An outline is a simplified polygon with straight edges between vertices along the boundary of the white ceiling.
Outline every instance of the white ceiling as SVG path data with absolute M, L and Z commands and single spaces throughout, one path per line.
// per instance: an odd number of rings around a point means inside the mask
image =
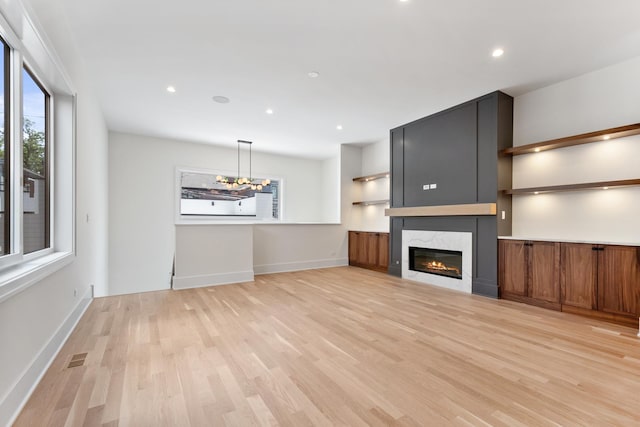
M 234 146 L 237 139 L 254 140 L 254 150 L 320 158 L 332 156 L 340 143 L 368 143 L 387 138 L 389 129 L 495 90 L 502 90 L 513 96 L 640 55 L 640 0 L 407 0 L 192 0 L 170 1 L 146 0 L 29 0 L 39 16 L 54 8 L 64 15 L 96 90 L 110 130 Z M 493 59 L 490 52 L 500 45 L 506 52 L 502 58 Z M 231 98 L 229 105 L 212 102 L 214 94 Z M 317 79 L 307 77 L 310 70 L 321 73 Z M 174 85 L 177 93 L 166 93 L 166 86 Z M 264 114 L 267 107 L 275 110 L 273 115 Z

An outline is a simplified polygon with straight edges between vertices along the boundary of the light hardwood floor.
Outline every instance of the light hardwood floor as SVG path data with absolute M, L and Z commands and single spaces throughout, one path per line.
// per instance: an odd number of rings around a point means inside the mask
M 381 425 L 531 426 L 536 425 L 640 426 L 640 340 L 633 329 L 516 303 L 463 294 L 405 281 L 383 274 L 351 267 L 257 276 L 256 282 L 180 291 L 165 291 L 95 299 L 17 420 L 17 426 L 64 425 L 128 426 Z M 84 366 L 67 368 L 74 354 L 87 353 Z

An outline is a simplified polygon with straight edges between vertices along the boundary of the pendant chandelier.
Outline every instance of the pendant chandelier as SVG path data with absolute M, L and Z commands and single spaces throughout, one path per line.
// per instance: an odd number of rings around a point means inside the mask
M 218 175 L 215 180 L 219 183 L 225 184 L 227 189 L 249 189 L 256 191 L 262 191 L 263 188 L 271 183 L 270 179 L 256 180 L 252 177 L 252 153 L 251 149 L 252 145 L 252 141 L 241 140 L 237 140 L 237 161 L 238 165 L 237 174 L 235 178 Z M 240 172 L 240 148 L 242 144 L 249 145 L 249 178 L 241 177 Z

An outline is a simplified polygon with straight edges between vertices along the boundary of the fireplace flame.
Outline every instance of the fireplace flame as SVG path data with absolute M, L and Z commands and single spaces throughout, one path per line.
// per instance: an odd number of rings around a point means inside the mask
M 461 274 L 459 269 L 456 266 L 450 267 L 443 263 L 438 261 L 432 260 L 434 261 L 424 262 L 423 264 L 427 269 L 439 271 L 455 272 L 458 276 Z

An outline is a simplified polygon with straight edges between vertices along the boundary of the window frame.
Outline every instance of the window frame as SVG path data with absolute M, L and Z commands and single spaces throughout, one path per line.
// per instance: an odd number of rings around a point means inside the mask
M 43 279 L 72 262 L 76 254 L 76 170 L 77 94 L 59 58 L 31 19 L 21 3 L 17 2 L 0 9 L 0 36 L 10 52 L 4 66 L 10 73 L 4 77 L 8 82 L 5 92 L 6 106 L 10 106 L 8 121 L 12 149 L 8 165 L 11 170 L 12 185 L 14 190 L 10 196 L 12 218 L 8 226 L 13 237 L 8 255 L 0 255 L 0 303 Z M 34 80 L 49 96 L 46 104 L 48 120 L 46 128 L 48 147 L 46 164 L 48 179 L 48 247 L 28 254 L 23 253 L 22 194 L 22 75 L 23 67 L 27 68 Z M 21 28 L 19 37 L 12 28 Z
M 20 87 L 21 91 L 21 96 L 23 96 L 22 69 L 30 76 L 33 81 L 42 91 L 45 97 L 44 105 L 45 109 L 44 137 L 45 141 L 44 161 L 45 193 L 45 248 L 28 253 L 24 253 L 24 227 L 21 227 L 20 240 L 20 252 L 24 260 L 28 261 L 53 252 L 53 241 L 51 233 L 52 213 L 52 201 L 51 192 L 53 175 L 53 160 L 52 151 L 53 141 L 51 129 L 52 125 L 53 98 L 51 92 L 38 76 L 34 73 L 27 63 L 23 61 L 20 77 L 21 81 Z M 20 152 L 21 157 L 20 168 L 20 174 L 22 180 L 23 173 L 22 150 L 15 150 Z M 23 109 L 21 109 L 21 131 L 24 123 Z M 22 134 L 19 141 L 23 141 Z M 23 207 L 21 206 L 21 213 L 23 214 Z M 24 187 L 24 181 L 20 187 Z M 19 147 L 22 148 L 22 142 Z
M 4 240 L 2 243 L 4 250 L 0 257 L 12 254 L 12 223 L 13 217 L 12 210 L 13 206 L 11 198 L 12 192 L 8 190 L 13 187 L 11 180 L 13 169 L 11 163 L 13 155 L 11 148 L 13 144 L 7 143 L 7 140 L 11 141 L 12 136 L 11 115 L 12 110 L 11 99 L 11 91 L 6 89 L 11 89 L 11 50 L 10 46 L 4 39 L 4 37 L 0 37 L 0 41 L 3 46 L 3 83 L 4 121 L 3 125 L 4 129 L 4 181 L 3 185 L 4 197 L 4 213 L 5 217 L 3 226 L 4 230 Z

